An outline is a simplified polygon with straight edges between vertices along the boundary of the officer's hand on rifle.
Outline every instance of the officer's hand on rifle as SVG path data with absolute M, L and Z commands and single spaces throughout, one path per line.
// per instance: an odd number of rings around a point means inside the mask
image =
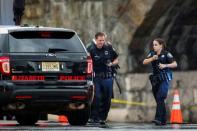
M 107 64 L 108 68 L 109 67 L 113 66 L 113 64 L 114 63 L 110 62 L 108 63 Z
M 106 65 L 109 67 L 113 66 L 113 63 L 109 60 L 107 60 Z

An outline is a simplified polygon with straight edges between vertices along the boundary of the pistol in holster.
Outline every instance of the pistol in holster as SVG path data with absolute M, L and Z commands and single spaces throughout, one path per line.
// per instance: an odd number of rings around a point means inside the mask
M 149 79 L 150 81 L 152 86 L 154 86 L 158 85 L 161 81 L 160 76 L 159 75 L 155 75 L 151 74 L 150 76 L 149 74 Z

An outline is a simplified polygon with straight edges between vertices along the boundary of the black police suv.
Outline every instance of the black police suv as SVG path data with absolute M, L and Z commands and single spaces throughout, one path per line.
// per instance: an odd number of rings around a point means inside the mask
M 44 113 L 48 114 L 48 113 L 60 115 L 66 115 L 70 124 L 73 125 L 84 125 L 87 123 L 90 113 L 91 101 L 92 103 L 94 89 L 92 79 L 92 61 L 79 37 L 78 36 L 75 31 L 68 29 L 61 28 L 43 27 L 2 26 L 0 26 L 0 115 L 4 113 L 13 114 L 20 125 L 33 125 L 39 120 L 40 114 Z

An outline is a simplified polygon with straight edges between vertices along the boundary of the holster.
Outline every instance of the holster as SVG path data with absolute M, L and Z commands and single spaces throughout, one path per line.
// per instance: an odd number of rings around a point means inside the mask
M 159 75 L 155 75 L 151 74 L 150 76 L 149 74 L 149 79 L 151 83 L 152 86 L 155 86 L 161 82 L 160 76 Z

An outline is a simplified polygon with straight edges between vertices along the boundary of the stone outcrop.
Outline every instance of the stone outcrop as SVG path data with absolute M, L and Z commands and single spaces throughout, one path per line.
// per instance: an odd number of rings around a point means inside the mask
M 85 44 L 91 41 L 97 31 L 105 31 L 108 36 L 108 40 L 111 41 L 119 53 L 120 57 L 120 66 L 124 68 L 119 69 L 121 73 L 125 73 L 130 70 L 135 70 L 130 63 L 128 58 L 133 57 L 129 53 L 128 47 L 132 40 L 133 35 L 138 27 L 139 27 L 145 18 L 146 13 L 151 9 L 155 1 L 156 0 L 123 0 L 125 1 L 119 0 L 95 0 L 97 1 L 91 0 L 60 0 L 56 1 L 52 0 L 26 0 L 26 7 L 25 12 L 22 23 L 26 23 L 36 25 L 53 26 L 60 27 L 71 28 L 77 31 Z
M 197 32 L 197 16 L 196 12 L 197 4 L 196 0 L 167 0 L 123 0 L 125 1 L 117 0 L 76 0 L 60 0 L 56 1 L 52 0 L 26 0 L 26 8 L 23 23 L 26 23 L 36 25 L 53 26 L 71 28 L 77 31 L 85 44 L 91 41 L 96 31 L 104 31 L 108 34 L 108 38 L 114 45 L 120 55 L 120 64 L 121 66 L 120 73 L 137 72 L 143 72 L 149 69 L 141 65 L 141 62 L 148 52 L 150 44 L 155 37 L 163 37 L 167 42 L 168 48 L 174 55 L 179 64 L 178 70 L 195 70 L 196 68 L 197 59 L 195 59 L 197 52 L 196 48 L 197 46 L 196 36 Z
M 177 1 L 171 0 L 166 1 L 164 0 L 157 0 L 151 10 L 147 12 L 146 17 L 143 22 L 140 26 L 136 31 L 131 42 L 130 47 L 130 53 L 132 57 L 130 61 L 134 61 L 133 68 L 133 72 L 143 72 L 147 70 L 147 68 L 144 68 L 141 64 L 142 59 L 145 57 L 149 49 L 148 49 L 153 39 L 157 37 L 161 37 L 165 39 L 167 44 L 168 50 L 172 52 L 179 64 L 178 70 L 197 70 L 196 66 L 197 60 L 195 57 L 197 53 L 196 46 L 197 48 L 197 42 L 196 38 L 197 34 L 197 14 L 195 10 L 197 9 L 197 0 L 186 0 L 188 1 L 180 0 L 175 0 Z

